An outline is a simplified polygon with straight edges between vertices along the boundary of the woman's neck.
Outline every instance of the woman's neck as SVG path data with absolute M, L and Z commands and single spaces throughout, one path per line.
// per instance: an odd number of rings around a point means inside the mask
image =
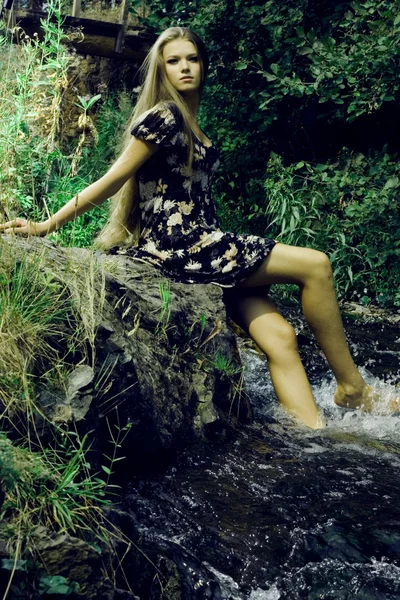
M 196 94 L 186 95 L 188 96 L 182 94 L 182 97 L 184 101 L 187 106 L 194 123 L 198 122 L 197 121 L 197 115 L 199 104 L 199 97 L 197 93 Z

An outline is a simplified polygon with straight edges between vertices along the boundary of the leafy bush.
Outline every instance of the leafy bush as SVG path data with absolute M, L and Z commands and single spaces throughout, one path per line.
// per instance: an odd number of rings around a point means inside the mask
M 400 287 L 399 257 L 400 253 L 398 195 L 400 184 L 400 165 L 386 153 L 371 152 L 369 156 L 344 150 L 335 161 L 315 165 L 302 161 L 295 165 L 284 166 L 280 157 L 273 153 L 268 164 L 268 174 L 264 184 L 269 202 L 259 210 L 273 219 L 271 226 L 273 236 L 287 243 L 296 245 L 317 247 L 328 253 L 332 261 L 337 282 L 342 293 L 350 288 L 360 296 L 366 296 L 383 304 L 391 299 L 393 292 Z

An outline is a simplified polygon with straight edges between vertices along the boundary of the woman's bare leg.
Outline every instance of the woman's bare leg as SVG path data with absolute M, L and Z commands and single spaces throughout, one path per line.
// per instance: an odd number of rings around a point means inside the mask
M 347 344 L 334 287 L 332 272 L 329 260 L 325 254 L 311 249 L 289 246 L 282 244 L 277 244 L 258 270 L 241 284 L 242 287 L 257 286 L 280 283 L 291 283 L 300 285 L 302 304 L 305 318 L 312 329 L 331 367 L 337 382 L 337 390 L 335 394 L 335 402 L 342 406 L 357 408 L 363 405 L 368 409 L 371 402 L 371 388 L 367 386 L 357 369 L 352 358 Z
M 315 429 L 321 427 L 323 423 L 314 400 L 311 388 L 299 355 L 295 331 L 287 321 L 281 316 L 276 307 L 267 297 L 249 295 L 235 299 L 234 314 L 232 315 L 244 329 L 248 331 L 250 335 L 268 358 L 269 368 L 272 382 L 279 401 L 288 412 L 302 421 L 308 426 Z

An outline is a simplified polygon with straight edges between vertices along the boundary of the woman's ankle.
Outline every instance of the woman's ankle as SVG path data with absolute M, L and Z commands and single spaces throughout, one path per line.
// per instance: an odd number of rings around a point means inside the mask
M 362 408 L 365 410 L 371 410 L 374 399 L 373 388 L 367 384 L 362 379 L 362 383 L 356 386 L 352 385 L 346 385 L 338 384 L 336 391 L 334 395 L 334 400 L 337 405 L 347 408 Z
M 337 393 L 345 396 L 357 398 L 359 396 L 365 393 L 366 390 L 370 387 L 365 381 L 359 372 L 357 371 L 353 376 L 342 380 L 337 379 Z

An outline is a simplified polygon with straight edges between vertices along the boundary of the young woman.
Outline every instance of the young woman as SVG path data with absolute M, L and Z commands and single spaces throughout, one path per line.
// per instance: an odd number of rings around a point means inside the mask
M 0 225 L 0 231 L 26 235 L 47 235 L 117 193 L 109 221 L 96 242 L 101 249 L 124 253 L 152 264 L 173 280 L 186 283 L 212 283 L 223 287 L 226 303 L 232 317 L 244 327 L 268 357 L 271 376 L 278 399 L 287 411 L 312 428 L 322 427 L 322 421 L 298 352 L 295 332 L 279 313 L 268 294 L 268 285 L 279 283 L 295 283 L 300 287 L 304 314 L 331 367 L 337 382 L 335 401 L 339 406 L 370 409 L 374 393 L 360 375 L 349 352 L 336 299 L 330 263 L 323 253 L 305 248 L 292 247 L 261 237 L 221 232 L 211 197 L 211 178 L 219 163 L 217 150 L 197 124 L 197 114 L 208 66 L 207 52 L 201 39 L 188 29 L 173 26 L 159 36 L 144 62 L 144 81 L 127 134 L 125 150 L 106 174 L 71 200 L 48 220 L 36 223 L 20 219 Z

